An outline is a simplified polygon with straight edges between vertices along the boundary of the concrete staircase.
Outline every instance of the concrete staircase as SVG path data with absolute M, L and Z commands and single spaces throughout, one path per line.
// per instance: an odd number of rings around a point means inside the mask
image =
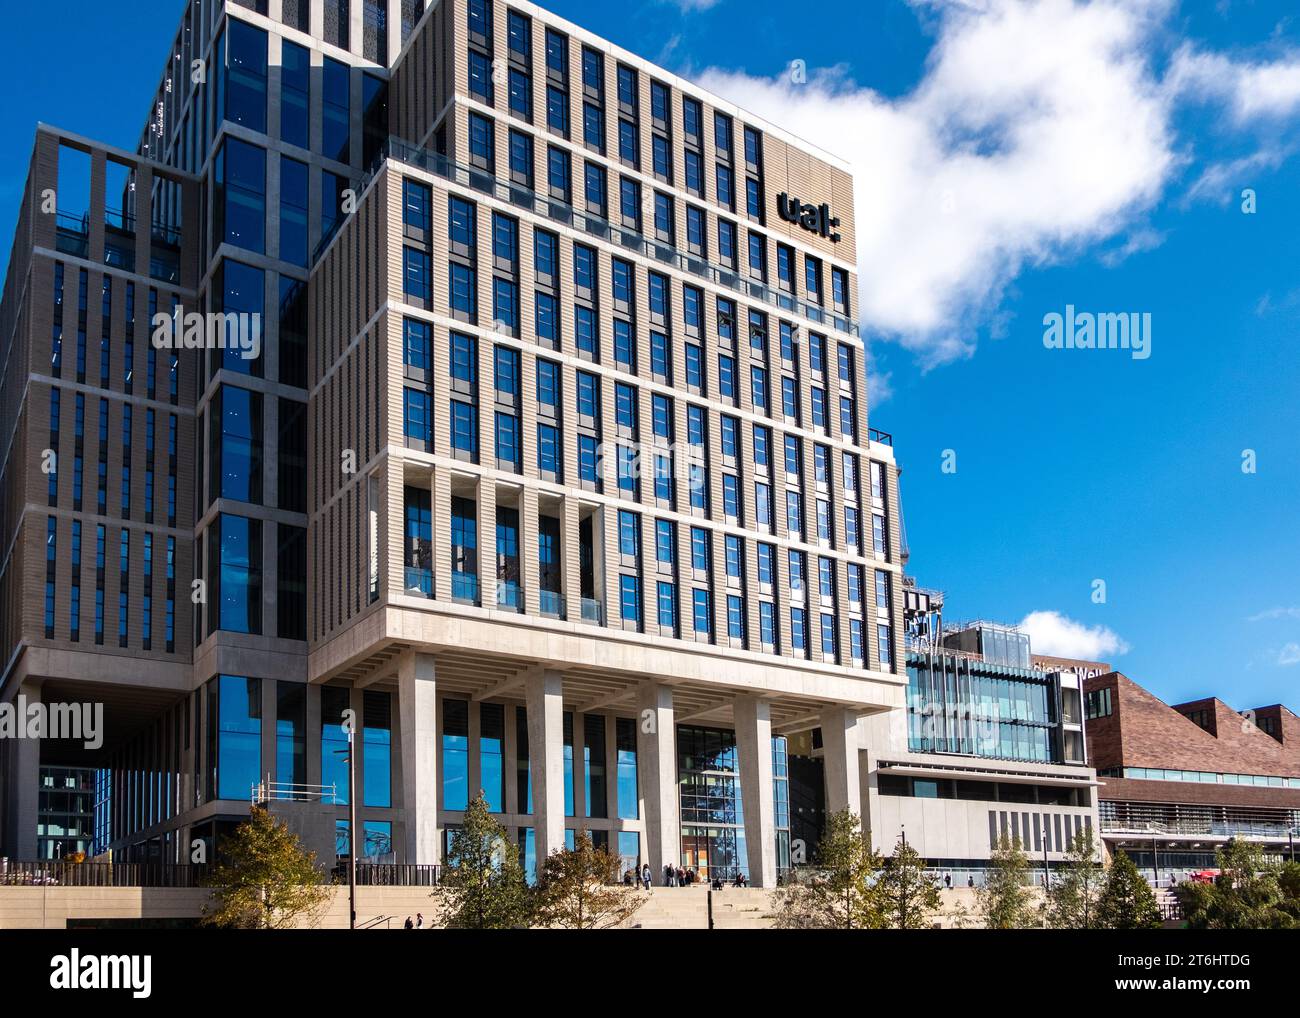
M 642 906 L 625 926 L 631 929 L 708 929 L 708 887 L 700 884 L 688 887 L 656 887 L 651 889 L 649 900 Z M 771 910 L 771 892 L 764 889 L 727 887 L 713 894 L 714 929 L 763 929 L 772 927 L 771 920 L 765 917 Z

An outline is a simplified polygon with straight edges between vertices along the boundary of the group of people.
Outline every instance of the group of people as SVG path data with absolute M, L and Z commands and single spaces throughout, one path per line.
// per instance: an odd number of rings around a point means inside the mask
M 689 886 L 700 882 L 701 878 L 698 871 L 691 867 L 684 868 L 667 863 L 664 868 L 664 885 L 669 887 L 676 886 Z M 732 882 L 734 887 L 746 887 L 748 883 L 745 875 L 742 871 L 737 870 Z M 710 882 L 716 891 L 722 888 L 724 881 L 721 876 L 715 874 Z
M 424 918 L 422 913 L 417 913 L 413 920 L 411 916 L 407 917 L 404 924 L 405 929 L 424 929 Z
M 634 868 L 630 868 L 625 871 L 623 877 L 623 882 L 625 886 L 643 885 L 646 890 L 650 889 L 652 882 L 652 870 L 647 862 L 639 872 Z
M 665 864 L 663 871 L 663 887 L 685 887 L 701 882 L 700 873 L 693 868 Z M 627 869 L 623 875 L 623 884 L 627 886 L 640 885 L 649 890 L 652 885 L 652 870 L 647 862 L 639 871 L 634 868 Z M 738 870 L 732 881 L 732 886 L 739 888 L 748 887 L 748 880 L 744 873 Z M 725 885 L 722 876 L 715 875 L 710 882 L 715 890 L 719 890 Z

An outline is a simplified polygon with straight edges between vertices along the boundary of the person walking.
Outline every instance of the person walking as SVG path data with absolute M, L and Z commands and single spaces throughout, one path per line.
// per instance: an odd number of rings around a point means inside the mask
M 645 890 L 649 891 L 652 883 L 652 870 L 647 862 L 643 867 L 641 875 L 643 884 Z

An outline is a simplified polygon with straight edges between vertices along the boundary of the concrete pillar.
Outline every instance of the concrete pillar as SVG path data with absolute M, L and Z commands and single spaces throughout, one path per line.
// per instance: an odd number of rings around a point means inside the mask
M 261 734 L 260 738 L 261 756 L 261 764 L 258 777 L 259 782 L 268 782 L 273 783 L 283 779 L 276 772 L 277 759 L 276 744 L 277 734 L 278 684 L 276 679 L 263 677 L 260 681 L 261 720 Z M 293 780 L 290 775 L 282 780 Z
M 656 883 L 661 882 L 665 864 L 679 864 L 681 847 L 673 700 L 671 687 L 651 682 L 643 685 L 638 693 L 638 764 L 646 839 L 646 854 Z
M 403 861 L 409 864 L 435 864 L 439 861 L 441 843 L 438 822 L 438 763 L 436 670 L 433 656 L 406 652 L 398 662 L 399 701 L 398 706 L 401 746 L 402 812 L 404 820 Z
M 565 820 L 562 676 L 558 673 L 549 671 L 530 676 L 526 681 L 529 762 L 533 788 L 536 856 L 538 868 L 551 853 L 563 849 L 565 842 Z
M 770 707 L 768 701 L 753 696 L 741 696 L 734 703 L 734 716 L 740 772 L 743 812 L 750 881 L 754 886 L 768 888 L 776 886 L 775 808 L 774 799 Z
M 862 812 L 860 785 L 859 752 L 856 715 L 846 708 L 834 707 L 822 711 L 821 723 L 826 789 L 826 809 L 829 814 L 848 808 L 861 818 Z
M 8 740 L 8 753 L 6 811 L 4 828 L 6 841 L 0 848 L 0 854 L 16 861 L 30 861 L 38 859 L 36 839 L 38 819 L 40 748 L 41 739 L 23 737 Z M 28 683 L 21 686 L 17 695 L 23 697 L 27 708 L 41 703 L 42 694 L 39 686 Z M 25 732 L 27 720 L 25 713 L 19 711 L 17 698 L 15 704 L 16 722 Z
M 308 684 L 306 688 L 306 783 L 310 785 L 320 785 L 322 781 L 321 685 L 317 684 Z

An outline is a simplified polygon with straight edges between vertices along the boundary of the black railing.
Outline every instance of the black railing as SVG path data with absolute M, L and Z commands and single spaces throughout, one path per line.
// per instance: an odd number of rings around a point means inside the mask
M 0 860 L 0 886 L 131 887 L 184 888 L 201 887 L 209 871 L 208 866 L 154 862 L 132 863 L 114 863 L 47 861 L 14 861 Z
M 434 865 L 359 862 L 356 868 L 358 886 L 433 887 L 439 884 L 440 866 Z M 346 862 L 341 862 L 335 867 L 332 875 L 338 883 L 348 883 L 348 872 Z
M 893 444 L 893 438 L 892 434 L 873 428 L 869 428 L 869 440 L 875 442 L 888 446 L 892 448 Z

